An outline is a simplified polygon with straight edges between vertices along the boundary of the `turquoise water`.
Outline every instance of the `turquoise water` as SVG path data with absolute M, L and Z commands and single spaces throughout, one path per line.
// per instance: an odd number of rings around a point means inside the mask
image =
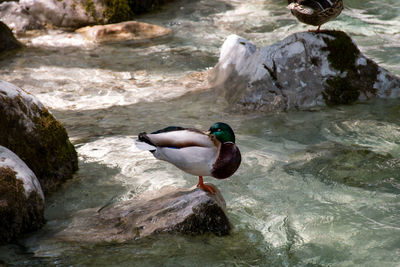
M 50 32 L 22 39 L 28 46 L 14 56 L 0 60 L 0 78 L 13 83 L 36 95 L 66 127 L 80 157 L 80 171 L 57 192 L 46 200 L 47 225 L 40 231 L 20 240 L 17 244 L 0 247 L 0 260 L 13 266 L 400 266 L 400 100 L 376 100 L 365 103 L 306 111 L 293 111 L 281 113 L 234 113 L 213 93 L 199 93 L 194 90 L 205 86 L 205 76 L 201 73 L 216 64 L 222 43 L 228 35 L 234 33 L 246 38 L 259 46 L 271 44 L 295 32 L 314 28 L 297 22 L 285 8 L 286 1 L 271 0 L 229 1 L 198 1 L 176 1 L 153 13 L 137 19 L 169 27 L 175 32 L 172 37 L 141 46 L 115 44 L 97 47 L 69 37 L 63 32 Z M 152 157 L 149 153 L 137 151 L 131 139 L 143 130 L 152 131 L 168 125 L 179 125 L 207 129 L 214 121 L 226 121 L 234 128 L 243 158 L 242 165 L 235 175 L 226 180 L 206 179 L 219 187 L 227 203 L 228 215 L 235 228 L 230 236 L 218 237 L 211 234 L 198 237 L 173 235 L 162 235 L 123 244 L 106 243 L 100 244 L 72 243 L 55 239 L 53 234 L 69 225 L 76 211 L 131 198 L 143 192 L 164 186 L 191 187 L 196 183 L 196 178 Z M 353 1 L 347 0 L 342 15 L 322 28 L 344 30 L 354 39 L 363 53 L 393 73 L 400 75 L 400 1 Z

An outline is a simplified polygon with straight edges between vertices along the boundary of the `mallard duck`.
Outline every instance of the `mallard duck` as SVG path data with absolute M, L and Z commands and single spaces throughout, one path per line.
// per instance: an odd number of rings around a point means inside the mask
M 139 134 L 136 143 L 137 147 L 151 152 L 155 158 L 169 162 L 185 172 L 200 177 L 197 187 L 214 195 L 215 190 L 212 186 L 203 184 L 203 176 L 211 176 L 218 179 L 224 179 L 230 177 L 238 168 L 241 162 L 241 155 L 239 150 L 235 143 L 235 135 L 231 127 L 227 123 L 217 122 L 210 127 L 208 132 L 195 129 L 172 126 L 148 134 L 145 132 Z
M 319 32 L 321 25 L 332 19 L 336 17 L 340 14 L 343 9 L 343 0 L 288 0 L 288 4 L 287 8 L 290 9 L 292 14 L 301 22 L 315 26 L 318 26 L 316 32 Z

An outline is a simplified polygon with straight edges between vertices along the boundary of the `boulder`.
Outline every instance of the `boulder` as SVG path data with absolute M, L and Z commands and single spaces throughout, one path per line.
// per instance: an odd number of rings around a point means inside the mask
M 391 74 L 363 55 L 348 35 L 339 31 L 325 31 L 320 33 L 306 32 L 301 32 L 293 34 L 281 41 L 266 47 L 258 48 L 250 42 L 235 35 L 230 35 L 222 46 L 219 61 L 210 72 L 209 79 L 209 85 L 221 93 L 230 104 L 242 110 L 258 110 L 262 111 L 300 109 L 306 109 L 316 106 L 348 104 L 377 97 L 382 98 L 395 98 L 400 97 L 400 79 Z
M 177 233 L 195 235 L 211 232 L 220 235 L 225 235 L 230 232 L 231 226 L 226 214 L 226 205 L 222 196 L 218 190 L 213 196 L 197 188 L 193 189 L 177 189 L 173 187 L 164 187 L 157 191 L 153 191 L 134 199 L 117 203 L 111 204 L 102 208 L 88 209 L 80 211 L 75 215 L 72 221 L 67 228 L 56 234 L 56 238 L 69 241 L 104 242 L 122 242 L 146 237 L 152 235 L 162 233 Z
M 172 0 L 115 0 L 111 1 L 97 0 L 20 0 L 18 1 L 4 2 L 0 1 L 0 20 L 7 24 L 14 32 L 19 34 L 28 30 L 39 29 L 46 27 L 57 27 L 75 29 L 89 25 L 115 23 L 123 21 L 132 20 L 135 14 L 149 11 L 155 7 Z
M 38 178 L 45 193 L 52 191 L 66 180 L 72 177 L 73 172 L 77 170 L 78 166 L 77 154 L 74 147 L 69 140 L 66 130 L 40 102 L 38 99 L 19 88 L 7 82 L 0 80 L 0 145 L 4 146 L 16 153 L 29 167 L 35 174 Z
M 44 223 L 44 196 L 39 182 L 34 173 L 29 168 L 15 153 L 4 147 L 0 146 L 0 244 L 12 241 L 20 235 L 20 234 L 39 229 Z
M 32 18 L 42 25 L 46 25 L 46 24 L 58 27 L 72 28 L 76 28 L 92 24 L 103 23 L 105 22 L 105 1 L 101 0 L 20 0 L 19 2 L 22 8 L 28 11 Z
M 7 26 L 7 25 L 0 21 L 0 53 L 5 51 L 14 49 L 22 47 L 22 45 L 21 43 L 17 41 L 12 32 Z
M 17 34 L 22 33 L 28 30 L 39 29 L 44 26 L 35 18 L 31 15 L 28 9 L 22 6 L 19 2 L 11 1 L 7 2 L 0 3 L 0 20 L 6 24 L 13 32 Z
M 142 42 L 152 40 L 154 39 L 171 35 L 172 30 L 156 25 L 141 22 L 133 21 L 124 22 L 113 24 L 103 25 L 89 26 L 81 28 L 76 31 L 81 34 L 91 41 L 100 43 L 121 42 Z

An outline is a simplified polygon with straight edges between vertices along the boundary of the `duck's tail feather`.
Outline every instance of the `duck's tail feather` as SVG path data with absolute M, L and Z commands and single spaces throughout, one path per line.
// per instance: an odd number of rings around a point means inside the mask
M 155 145 L 150 141 L 145 132 L 138 134 L 138 139 L 135 139 L 135 144 L 138 149 L 142 150 L 146 150 L 151 152 L 155 152 L 156 150 L 156 145 Z

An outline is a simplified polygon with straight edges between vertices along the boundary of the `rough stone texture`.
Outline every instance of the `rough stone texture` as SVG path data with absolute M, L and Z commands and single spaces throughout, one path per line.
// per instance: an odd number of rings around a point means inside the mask
M 303 32 L 293 34 L 281 41 L 272 45 L 258 49 L 248 41 L 235 35 L 230 35 L 222 46 L 219 62 L 210 72 L 209 81 L 210 87 L 220 91 L 225 97 L 228 102 L 242 110 L 254 110 L 269 111 L 274 110 L 305 109 L 317 106 L 343 104 L 350 104 L 360 100 L 366 100 L 374 97 L 389 98 L 395 98 L 400 97 L 400 79 L 391 74 L 363 55 L 345 32 L 331 31 L 321 33 Z
M 100 0 L 24 0 L 20 0 L 20 5 L 29 11 L 32 17 L 42 25 L 48 24 L 59 27 L 75 28 L 98 23 L 104 23 L 104 12 L 105 8 L 104 1 Z
M 5 24 L 0 21 L 0 53 L 5 51 L 14 49 L 22 47 L 22 44 L 17 41 L 14 36 L 11 30 Z
M 35 174 L 38 178 L 45 193 L 52 191 L 58 186 L 66 180 L 72 177 L 73 172 L 77 170 L 77 154 L 73 145 L 70 142 L 66 130 L 36 98 L 17 87 L 0 79 L 0 145 L 4 146 L 16 153 L 29 167 Z
M 15 33 L 20 33 L 24 32 L 28 30 L 39 29 L 44 26 L 36 20 L 30 13 L 29 10 L 18 3 L 18 2 L 11 1 L 7 2 L 0 3 L 0 20 L 6 24 L 7 24 L 10 29 Z
M 136 14 L 149 11 L 155 7 L 170 1 L 171 0 L 76 0 L 19 0 L 21 1 L 5 2 L 0 1 L 0 20 L 7 24 L 15 33 L 24 33 L 26 30 L 39 29 L 46 27 L 58 27 L 75 29 L 89 25 L 113 23 L 130 20 L 132 20 Z
M 197 188 L 193 189 L 177 189 L 173 187 L 164 187 L 158 191 L 153 191 L 132 200 L 117 203 L 98 209 L 89 209 L 78 212 L 69 226 L 64 230 L 56 234 L 56 238 L 72 241 L 101 242 L 105 241 L 110 242 L 122 242 L 141 238 L 160 233 L 178 233 L 196 235 L 210 232 L 220 235 L 224 235 L 229 234 L 231 227 L 230 223 L 226 215 L 226 204 L 218 189 L 213 196 Z
M 16 154 L 4 147 L 0 146 L 0 244 L 12 241 L 23 233 L 39 229 L 44 223 L 44 197 L 39 182 L 34 174 L 28 167 Z
M 134 41 L 132 42 L 141 42 L 170 35 L 172 31 L 170 29 L 155 25 L 151 24 L 133 21 L 128 21 L 115 24 L 89 26 L 82 28 L 78 29 L 77 32 L 85 36 L 88 40 L 101 43 Z

